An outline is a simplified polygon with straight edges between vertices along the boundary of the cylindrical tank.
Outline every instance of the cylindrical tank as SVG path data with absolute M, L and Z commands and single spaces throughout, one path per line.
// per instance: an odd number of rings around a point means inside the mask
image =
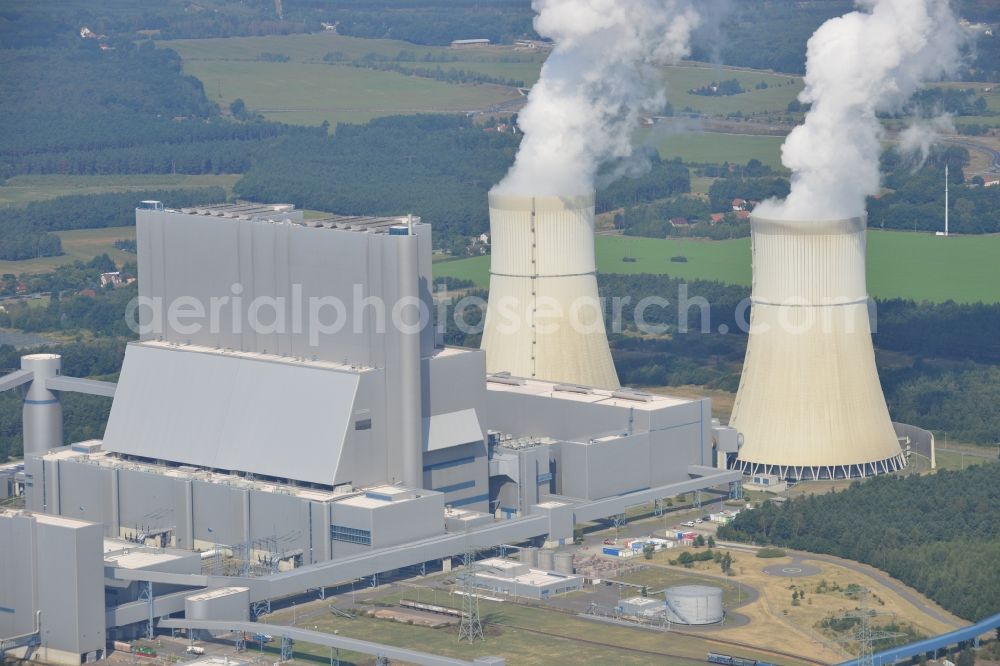
M 46 389 L 46 379 L 58 376 L 61 372 L 61 356 L 57 354 L 31 354 L 21 357 L 21 369 L 34 372 L 34 379 L 28 385 L 24 394 L 22 411 L 24 448 L 24 454 L 41 453 L 51 449 L 63 446 L 63 415 L 58 393 Z
M 547 549 L 538 550 L 537 564 L 537 568 L 544 571 L 550 571 L 554 570 L 554 551 Z
M 529 566 L 530 567 L 537 567 L 538 561 L 537 555 L 538 553 L 538 549 L 534 547 L 523 547 L 519 552 L 519 558 L 520 562 Z
M 574 560 L 572 552 L 558 552 L 553 555 L 554 566 L 553 570 L 557 573 L 572 575 L 574 572 Z
M 805 479 L 867 476 L 901 469 L 906 464 L 891 422 L 875 366 L 865 277 L 866 227 L 864 218 L 828 221 L 784 221 L 755 218 L 751 219 L 753 272 L 752 305 L 748 343 L 742 377 L 729 424 L 744 436 L 736 464 L 746 474 L 775 474 L 783 478 Z
M 594 246 L 594 196 L 518 196 L 490 192 L 489 196 L 491 239 L 491 265 L 490 294 L 481 346 L 485 350 L 487 371 L 493 373 L 506 371 L 514 376 L 603 388 L 616 388 L 620 386 L 611 356 L 598 295 Z
M 721 622 L 724 617 L 722 589 L 716 587 L 699 585 L 688 585 L 669 588 L 666 592 L 666 599 L 667 611 L 672 622 L 693 625 L 701 625 Z

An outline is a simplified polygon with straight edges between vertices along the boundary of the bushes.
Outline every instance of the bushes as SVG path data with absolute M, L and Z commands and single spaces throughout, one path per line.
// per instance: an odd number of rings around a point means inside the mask
M 769 547 L 765 547 L 758 550 L 755 557 L 762 558 L 776 558 L 785 557 L 786 555 L 785 551 L 779 548 Z

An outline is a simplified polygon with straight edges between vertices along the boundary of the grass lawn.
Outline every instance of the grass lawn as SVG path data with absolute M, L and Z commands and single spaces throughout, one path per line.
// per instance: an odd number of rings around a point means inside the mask
M 219 186 L 231 194 L 233 185 L 241 176 L 237 174 L 207 175 L 192 175 L 165 174 L 161 175 L 95 175 L 77 176 L 55 175 L 22 175 L 9 178 L 0 188 L 0 206 L 17 205 L 69 195 L 82 195 L 155 189 L 186 189 Z
M 1000 262 L 995 261 L 1000 254 L 1000 235 L 943 238 L 921 233 L 870 231 L 868 263 L 869 292 L 877 298 L 897 297 L 940 302 L 950 299 L 960 302 L 1000 302 Z M 750 285 L 751 276 L 749 239 L 714 242 L 695 240 L 675 240 L 617 236 L 601 236 L 596 239 L 597 269 L 603 273 L 636 274 L 641 273 L 668 274 L 682 278 L 714 280 L 734 284 Z M 488 288 L 489 256 L 458 260 L 435 262 L 435 274 L 473 280 L 479 287 Z M 687 263 L 671 263 L 670 258 L 679 255 L 687 257 Z M 621 261 L 627 255 L 637 261 L 628 263 Z
M 724 162 L 744 164 L 751 159 L 757 159 L 765 164 L 784 171 L 780 158 L 780 151 L 784 138 L 775 136 L 692 132 L 676 133 L 655 128 L 651 130 L 642 130 L 636 133 L 636 142 L 654 146 L 665 160 L 679 157 L 686 162 L 720 164 Z
M 537 606 L 490 602 L 480 600 L 480 610 L 485 626 L 485 640 L 471 643 L 457 641 L 457 628 L 431 629 L 364 617 L 351 620 L 333 616 L 329 612 L 313 615 L 310 608 L 300 607 L 298 612 L 306 616 L 298 625 L 331 633 L 335 631 L 342 635 L 468 660 L 488 654 L 502 654 L 510 664 L 559 664 L 586 649 L 586 656 L 581 663 L 601 663 L 643 666 L 654 663 L 672 666 L 703 663 L 708 650 L 720 647 L 699 637 L 684 636 L 677 633 L 664 634 L 599 623 Z M 329 649 L 296 643 L 295 651 L 329 659 Z M 402 597 L 414 599 L 419 593 L 412 589 L 402 593 L 379 595 L 377 601 L 394 603 Z M 268 624 L 282 624 L 291 622 L 292 612 L 285 610 L 265 617 Z M 434 603 L 458 608 L 459 598 L 437 593 Z M 765 659 L 768 655 L 745 647 L 740 654 Z M 659 655 L 631 652 L 630 649 L 650 651 Z M 595 642 L 582 645 L 581 640 Z M 781 663 L 801 663 L 786 660 Z
M 60 237 L 64 254 L 60 256 L 16 261 L 0 261 L 0 274 L 42 273 L 50 271 L 59 266 L 72 263 L 77 260 L 86 261 L 106 252 L 118 266 L 127 261 L 136 261 L 136 255 L 116 249 L 114 245 L 115 240 L 135 239 L 135 226 L 53 232 Z

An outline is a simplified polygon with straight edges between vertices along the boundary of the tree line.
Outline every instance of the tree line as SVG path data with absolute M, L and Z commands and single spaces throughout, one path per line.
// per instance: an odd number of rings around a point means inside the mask
M 132 192 L 65 196 L 43 201 L 30 203 L 23 207 L 6 209 L 4 223 L 0 227 L 0 260 L 17 260 L 63 254 L 59 237 L 51 232 L 66 230 L 134 225 L 136 205 L 143 199 L 153 199 L 162 201 L 172 208 L 224 201 L 227 193 L 220 187 L 191 189 L 151 190 Z
M 780 505 L 766 501 L 761 508 L 740 513 L 731 524 L 719 528 L 719 538 L 762 544 L 771 544 L 843 557 L 875 566 L 923 593 L 957 615 L 973 621 L 1000 612 L 1000 521 L 995 519 L 1000 511 L 1000 463 L 971 466 L 961 471 L 942 471 L 932 475 L 882 476 L 861 483 L 855 482 L 846 491 L 792 498 Z

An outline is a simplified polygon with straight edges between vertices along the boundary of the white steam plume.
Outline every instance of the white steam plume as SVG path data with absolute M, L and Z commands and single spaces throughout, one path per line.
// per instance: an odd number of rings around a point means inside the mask
M 640 115 L 659 112 L 666 103 L 662 74 L 655 67 L 676 61 L 689 54 L 690 35 L 700 20 L 689 0 L 533 0 L 536 32 L 555 41 L 555 47 L 542 67 L 540 78 L 529 94 L 528 102 L 517 118 L 524 136 L 513 166 L 495 190 L 506 194 L 569 195 L 584 194 L 592 190 L 598 169 L 608 161 L 629 157 L 632 152 L 632 134 Z
M 899 111 L 921 84 L 953 72 L 959 64 L 963 34 L 947 0 L 855 0 L 859 10 L 825 22 L 808 41 L 806 85 L 799 101 L 813 104 L 803 123 L 788 136 L 782 148 L 782 163 L 792 171 L 791 195 L 784 202 L 768 201 L 757 208 L 758 216 L 788 220 L 839 219 L 864 215 L 866 197 L 878 192 L 880 184 L 879 160 L 883 130 L 876 113 Z
M 919 160 L 914 166 L 914 170 L 921 168 L 929 157 L 931 147 L 939 138 L 941 134 L 955 131 L 952 114 L 944 113 L 933 118 L 924 120 L 916 120 L 899 134 L 899 149 L 904 154 L 915 154 L 919 156 Z

